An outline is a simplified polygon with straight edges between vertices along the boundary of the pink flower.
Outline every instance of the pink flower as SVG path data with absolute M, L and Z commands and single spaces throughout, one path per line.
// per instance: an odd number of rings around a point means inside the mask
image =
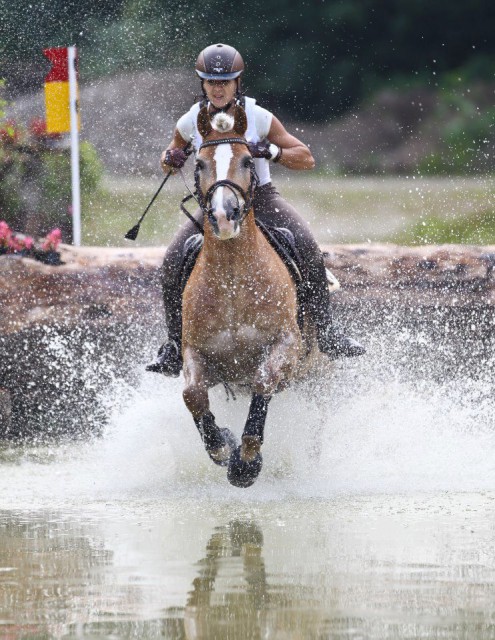
M 57 251 L 57 250 L 62 238 L 61 230 L 59 228 L 55 228 L 47 235 L 42 245 L 42 249 L 45 251 Z
M 9 242 L 9 251 L 12 252 L 20 252 L 24 248 L 22 242 L 16 236 L 12 235 Z
M 29 251 L 30 250 L 33 248 L 34 244 L 34 240 L 33 238 L 29 236 L 25 236 L 24 241 L 23 239 L 24 248 Z
M 10 240 L 12 235 L 12 231 L 10 229 L 8 225 L 5 221 L 0 221 L 0 247 L 8 248 Z

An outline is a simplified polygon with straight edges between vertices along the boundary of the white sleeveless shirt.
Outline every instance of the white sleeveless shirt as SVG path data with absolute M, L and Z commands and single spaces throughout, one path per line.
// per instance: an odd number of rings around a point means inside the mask
M 273 114 L 260 106 L 256 105 L 256 100 L 245 96 L 245 108 L 248 126 L 245 137 L 248 142 L 258 142 L 267 138 L 271 125 Z M 197 129 L 197 119 L 200 108 L 199 102 L 192 106 L 190 110 L 179 119 L 177 123 L 177 129 L 182 138 L 186 141 L 192 140 L 193 146 L 196 153 L 203 141 L 203 140 Z M 271 181 L 270 172 L 269 161 L 263 158 L 254 158 L 255 166 L 260 182 L 261 186 Z

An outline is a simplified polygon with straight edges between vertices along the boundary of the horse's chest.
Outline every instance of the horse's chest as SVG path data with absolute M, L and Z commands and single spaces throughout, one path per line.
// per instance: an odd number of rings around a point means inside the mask
M 204 343 L 208 351 L 213 354 L 223 354 L 242 353 L 258 351 L 260 343 L 263 343 L 267 338 L 266 333 L 251 325 L 238 325 L 240 326 L 222 327 L 217 327 L 217 330 L 213 330 L 204 341 Z
M 212 354 L 231 354 L 237 352 L 251 353 L 258 352 L 261 345 L 273 342 L 280 330 L 282 322 L 278 317 L 277 309 L 282 309 L 282 304 L 278 305 L 269 288 L 259 288 L 249 285 L 239 285 L 231 287 L 217 287 L 202 299 L 198 301 L 201 311 L 201 322 L 195 326 L 196 337 L 207 349 Z
M 220 287 L 203 301 L 204 321 L 211 331 L 221 333 L 227 332 L 246 340 L 254 339 L 263 335 L 267 329 L 273 329 L 274 321 L 283 304 L 270 288 L 258 288 L 248 285 L 240 285 L 231 287 Z

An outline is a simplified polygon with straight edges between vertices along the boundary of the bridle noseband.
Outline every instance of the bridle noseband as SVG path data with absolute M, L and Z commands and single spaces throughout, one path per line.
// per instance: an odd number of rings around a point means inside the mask
M 200 188 L 200 172 L 198 162 L 196 165 L 194 173 L 195 191 L 195 196 L 198 202 L 200 208 L 214 226 L 216 225 L 216 221 L 213 216 L 212 201 L 214 194 L 218 188 L 225 186 L 231 190 L 237 201 L 237 206 L 232 214 L 227 214 L 227 219 L 237 221 L 240 225 L 244 219 L 252 208 L 254 197 L 254 193 L 259 183 L 259 179 L 254 164 L 254 160 L 250 162 L 250 183 L 247 192 L 243 190 L 241 186 L 234 182 L 228 179 L 220 180 L 211 185 L 204 195 Z M 199 148 L 198 152 L 205 147 L 213 146 L 217 146 L 221 144 L 242 144 L 248 147 L 248 142 L 242 138 L 224 138 L 222 139 L 214 140 L 203 142 Z M 239 200 L 239 194 L 245 202 L 241 212 Z M 182 205 L 181 206 L 182 210 L 189 215 Z M 194 221 L 197 227 L 198 222 Z

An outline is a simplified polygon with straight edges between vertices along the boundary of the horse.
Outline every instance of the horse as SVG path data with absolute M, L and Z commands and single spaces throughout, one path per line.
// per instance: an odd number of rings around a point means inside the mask
M 183 292 L 182 322 L 183 332 L 182 350 L 184 380 L 183 399 L 194 420 L 210 458 L 218 465 L 227 467 L 227 478 L 232 485 L 243 488 L 251 486 L 259 475 L 262 465 L 261 449 L 268 406 L 272 396 L 307 373 L 318 351 L 314 331 L 306 314 L 303 329 L 298 322 L 298 299 L 295 283 L 284 263 L 255 223 L 253 200 L 257 177 L 246 139 L 247 119 L 242 107 L 236 105 L 233 116 L 220 112 L 211 119 L 205 107 L 199 111 L 197 125 L 203 140 L 196 157 L 195 178 L 197 198 L 204 215 L 204 236 L 203 245 Z M 219 383 L 238 385 L 251 393 L 251 402 L 240 445 L 229 429 L 219 427 L 210 409 L 208 390 Z

